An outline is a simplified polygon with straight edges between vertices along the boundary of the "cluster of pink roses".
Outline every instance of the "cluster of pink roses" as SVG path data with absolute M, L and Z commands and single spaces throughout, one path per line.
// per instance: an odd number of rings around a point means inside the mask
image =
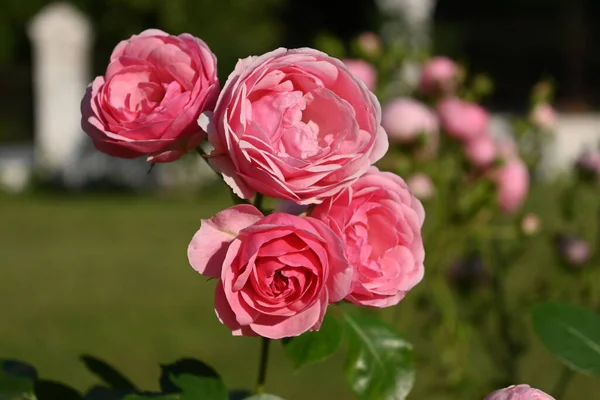
M 440 126 L 447 135 L 461 144 L 466 158 L 483 176 L 495 181 L 497 189 L 497 201 L 503 211 L 510 213 L 516 211 L 521 205 L 526 197 L 529 186 L 529 175 L 526 165 L 520 158 L 514 145 L 498 143 L 490 133 L 489 113 L 478 104 L 458 98 L 455 93 L 459 82 L 459 67 L 451 60 L 444 57 L 434 57 L 422 67 L 419 87 L 420 93 L 433 99 L 436 105 L 434 111 L 424 104 L 411 98 L 398 98 L 389 102 L 383 109 L 383 125 L 391 139 L 399 143 L 415 143 L 419 137 L 424 137 L 428 147 L 437 147 Z M 548 108 L 543 106 L 533 114 L 546 129 L 552 123 Z
M 216 73 L 216 58 L 203 41 L 186 34 L 174 36 L 152 29 L 117 44 L 104 77 L 98 77 L 89 88 L 82 103 L 82 125 L 99 150 L 118 157 L 148 156 L 148 162 L 172 162 L 207 139 L 213 148 L 207 160 L 239 197 L 247 200 L 260 194 L 310 207 L 302 216 L 278 211 L 267 216 L 256 206 L 244 203 L 224 210 L 203 221 L 188 247 L 188 257 L 192 267 L 205 276 L 219 279 L 215 296 L 215 310 L 220 320 L 237 335 L 258 335 L 270 338 L 292 337 L 319 328 L 329 304 L 345 300 L 362 306 L 385 307 L 397 304 L 424 276 L 424 250 L 421 232 L 425 210 L 401 178 L 372 166 L 388 151 L 388 137 L 381 125 L 381 108 L 375 95 L 339 60 L 310 48 L 274 50 L 264 55 L 240 59 L 221 90 Z

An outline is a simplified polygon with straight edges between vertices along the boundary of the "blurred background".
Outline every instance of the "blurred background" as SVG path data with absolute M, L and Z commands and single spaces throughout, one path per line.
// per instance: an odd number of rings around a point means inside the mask
M 186 246 L 201 221 L 228 204 L 229 194 L 198 157 L 191 156 L 172 165 L 158 166 L 149 173 L 144 160 L 114 160 L 95 151 L 79 127 L 79 101 L 92 77 L 104 73 L 111 51 L 119 41 L 148 28 L 159 28 L 173 34 L 188 32 L 203 39 L 218 57 L 219 76 L 223 84 L 238 59 L 280 47 L 316 47 L 342 57 L 352 52 L 356 37 L 364 32 L 375 32 L 391 46 L 403 48 L 405 65 L 423 60 L 424 54 L 450 56 L 474 74 L 484 74 L 493 80 L 494 93 L 480 102 L 498 117 L 528 113 L 532 87 L 542 80 L 552 81 L 558 116 L 553 144 L 544 147 L 542 169 L 519 216 L 534 212 L 546 231 L 527 242 L 526 248 L 510 260 L 512 267 L 506 283 L 510 315 L 524 324 L 520 328 L 530 344 L 513 367 L 518 380 L 540 388 L 550 388 L 560 373 L 560 365 L 531 337 L 526 310 L 539 299 L 564 299 L 600 308 L 600 290 L 597 258 L 582 267 L 566 266 L 555 253 L 555 234 L 566 227 L 560 210 L 561 194 L 573 187 L 572 165 L 582 150 L 595 145 L 600 137 L 600 26 L 600 2 L 589 0 L 364 0 L 353 3 L 341 0 L 78 0 L 58 3 L 42 0 L 4 0 L 0 17 L 0 249 L 0 357 L 25 360 L 37 366 L 41 376 L 64 381 L 83 391 L 98 380 L 80 363 L 80 354 L 93 354 L 112 363 L 141 386 L 155 388 L 160 365 L 188 355 L 213 364 L 231 388 L 253 386 L 259 349 L 257 338 L 233 338 L 212 313 L 214 283 L 205 281 L 187 265 Z M 425 246 L 435 259 L 438 280 L 426 278 L 423 284 L 394 310 L 384 312 L 415 345 L 417 357 L 417 383 L 412 399 L 478 399 L 496 383 L 497 367 L 481 353 L 477 334 L 495 337 L 499 325 L 482 326 L 480 331 L 460 327 L 460 314 L 478 313 L 486 292 L 485 284 L 465 297 L 445 278 L 453 265 L 472 250 L 470 244 L 460 242 L 448 247 Z M 342 356 L 296 373 L 276 345 L 269 373 L 268 389 L 289 399 L 353 398 L 343 381 Z M 580 235 L 594 250 L 597 235 L 599 191 L 597 186 L 578 192 L 577 215 L 569 219 L 568 233 Z M 576 376 L 563 398 L 577 400 L 600 390 L 600 381 Z M 458 304 L 452 310 L 440 310 L 445 300 L 439 293 L 447 293 Z M 434 235 L 442 231 L 451 238 L 453 226 L 428 228 Z M 429 346 L 431 334 L 451 350 Z M 468 285 L 479 285 L 476 273 Z M 410 82 L 410 67 L 403 76 Z

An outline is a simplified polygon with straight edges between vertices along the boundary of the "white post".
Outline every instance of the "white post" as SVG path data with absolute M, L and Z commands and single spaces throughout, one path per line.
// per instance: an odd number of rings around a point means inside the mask
M 28 33 L 32 42 L 35 104 L 35 161 L 37 166 L 52 174 L 63 174 L 69 167 L 74 168 L 78 152 L 84 139 L 84 135 L 80 127 L 80 101 L 89 82 L 89 68 L 90 46 L 92 38 L 90 23 L 85 15 L 67 3 L 53 3 L 41 10 L 29 24 Z
M 432 18 L 436 3 L 436 0 L 378 0 L 377 2 L 381 11 L 393 19 L 384 30 L 390 38 L 398 39 L 402 40 L 410 52 L 414 54 L 422 51 L 426 51 L 430 50 Z

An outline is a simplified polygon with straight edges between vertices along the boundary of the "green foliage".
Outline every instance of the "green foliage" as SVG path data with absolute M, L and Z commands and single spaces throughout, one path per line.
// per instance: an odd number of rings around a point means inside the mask
M 125 389 L 136 390 L 135 386 L 132 382 L 113 367 L 104 361 L 91 355 L 83 355 L 81 358 L 88 370 L 97 376 L 110 387 L 116 389 Z
M 180 392 L 181 386 L 174 381 L 173 377 L 177 377 L 181 375 L 189 375 L 198 377 L 202 377 L 214 379 L 218 379 L 220 377 L 214 369 L 203 362 L 192 358 L 183 358 L 171 364 L 161 365 L 161 374 L 159 379 L 161 390 L 165 392 Z
M 551 352 L 569 367 L 582 373 L 590 375 L 600 376 L 600 316 L 587 308 L 558 302 L 548 302 L 536 306 L 532 312 L 532 318 L 534 330 L 540 339 Z
M 182 391 L 180 398 L 182 400 L 206 399 L 207 400 L 228 400 L 228 393 L 224 384 L 220 378 L 201 376 L 197 376 L 186 374 L 171 377 L 174 384 L 178 386 Z
M 414 383 L 414 370 L 412 346 L 391 326 L 383 322 L 379 317 L 356 313 L 344 313 L 344 321 L 346 329 L 348 342 L 348 349 L 345 370 L 346 379 L 348 383 L 360 399 L 377 400 L 404 400 L 411 390 Z
M 27 400 L 31 398 L 34 392 L 35 370 L 33 370 L 33 374 L 29 373 L 30 369 L 28 365 L 10 360 L 0 360 L 0 400 Z
M 342 338 L 342 330 L 337 320 L 329 313 L 327 313 L 319 331 L 305 333 L 297 337 L 285 339 L 281 342 L 287 355 L 293 362 L 296 369 L 310 363 L 321 361 L 332 355 L 340 346 Z
M 54 400 L 58 399 L 63 400 L 83 400 L 83 398 L 79 392 L 72 388 L 62 383 L 48 380 L 36 380 L 34 390 L 36 400 Z
M 278 396 L 273 395 L 269 394 L 259 394 L 247 398 L 244 400 L 284 400 L 284 399 Z
M 346 58 L 346 51 L 343 43 L 336 37 L 325 33 L 321 33 L 315 37 L 315 47 L 320 50 L 334 57 L 341 58 Z

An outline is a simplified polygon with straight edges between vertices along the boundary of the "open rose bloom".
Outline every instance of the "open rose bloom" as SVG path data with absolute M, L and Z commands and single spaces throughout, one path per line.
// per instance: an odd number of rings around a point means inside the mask
M 238 205 L 220 212 L 208 220 L 203 220 L 200 228 L 194 236 L 188 248 L 188 257 L 192 267 L 205 276 L 219 279 L 215 296 L 215 310 L 220 320 L 232 330 L 234 335 L 257 335 L 274 339 L 296 336 L 308 331 L 319 329 L 329 303 L 341 301 L 350 291 L 353 272 L 346 258 L 341 240 L 322 222 L 310 217 L 305 218 L 283 213 L 275 213 L 265 217 L 252 205 Z
M 515 385 L 496 391 L 488 395 L 484 400 L 555 400 L 553 397 L 545 393 L 540 390 L 533 388 L 528 385 L 524 384 Z
M 349 261 L 354 269 L 354 280 L 351 293 L 345 298 L 355 304 L 374 307 L 387 307 L 397 304 L 405 295 L 411 289 L 422 280 L 424 273 L 424 250 L 421 229 L 425 217 L 423 206 L 410 191 L 406 183 L 397 175 L 387 172 L 380 172 L 377 168 L 373 167 L 348 189 L 316 206 L 310 215 L 326 223 L 344 241 Z
M 363 175 L 370 166 L 384 155 L 388 147 L 387 135 L 381 126 L 381 112 L 378 100 L 368 89 L 341 61 L 316 50 L 307 48 L 289 50 L 281 48 L 258 57 L 250 57 L 239 61 L 223 88 L 213 115 L 209 113 L 201 117 L 199 121 L 209 132 L 209 139 L 215 148 L 210 157 L 211 163 L 240 197 L 251 198 L 257 191 L 271 197 L 291 200 L 301 204 L 319 203 L 342 190 Z
M 125 158 L 132 158 L 148 155 L 148 162 L 166 162 L 175 160 L 198 145 L 207 135 L 197 126 L 197 118 L 201 112 L 213 109 L 219 92 L 219 84 L 216 72 L 216 58 L 204 42 L 188 34 L 174 36 L 152 28 L 118 44 L 112 54 L 105 75 L 97 77 L 88 88 L 81 105 L 83 130 L 89 135 L 97 149 L 110 155 Z

